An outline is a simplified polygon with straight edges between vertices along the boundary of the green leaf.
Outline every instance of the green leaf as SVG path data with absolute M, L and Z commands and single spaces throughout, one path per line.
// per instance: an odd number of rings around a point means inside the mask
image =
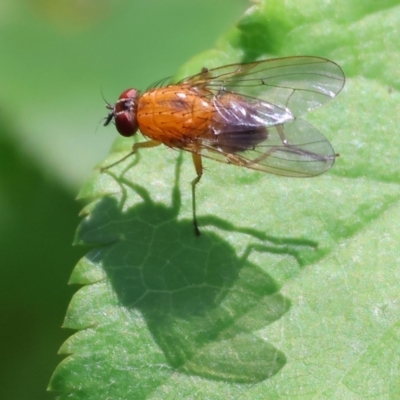
M 399 384 L 399 329 L 398 274 L 399 169 L 396 163 L 400 141 L 395 129 L 399 126 L 398 40 L 400 12 L 397 2 L 335 1 L 324 3 L 267 1 L 255 4 L 237 24 L 218 41 L 216 48 L 197 56 L 179 71 L 177 78 L 226 63 L 272 56 L 317 55 L 331 59 L 343 66 L 347 76 L 346 87 L 336 100 L 305 118 L 325 134 L 341 155 L 330 172 L 318 178 L 297 180 L 271 176 L 205 160 L 205 174 L 197 188 L 197 211 L 202 237 L 193 235 L 190 182 L 195 176 L 190 154 L 180 154 L 165 147 L 146 150 L 102 174 L 96 171 L 79 196 L 91 200 L 77 233 L 76 242 L 94 247 L 76 266 L 70 282 L 86 285 L 73 297 L 64 326 L 80 330 L 63 345 L 61 352 L 70 355 L 61 363 L 52 379 L 51 389 L 63 392 L 62 398 L 88 399 L 279 398 L 395 398 Z M 129 153 L 132 141 L 119 138 L 104 166 Z

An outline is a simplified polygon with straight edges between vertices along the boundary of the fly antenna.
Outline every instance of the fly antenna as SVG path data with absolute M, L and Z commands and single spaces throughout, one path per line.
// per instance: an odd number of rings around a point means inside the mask
M 113 105 L 107 101 L 104 95 L 104 93 L 102 87 L 100 88 L 101 96 L 106 105 L 106 108 L 111 109 L 112 106 L 113 108 Z
M 102 119 L 98 124 L 98 125 L 103 121 L 104 121 L 103 126 L 106 126 L 110 124 L 110 123 L 113 119 L 115 114 L 114 105 L 114 104 L 109 103 L 106 99 L 104 95 L 103 89 L 102 88 L 100 89 L 101 95 L 101 96 L 106 105 L 106 108 L 110 111 L 107 116 Z

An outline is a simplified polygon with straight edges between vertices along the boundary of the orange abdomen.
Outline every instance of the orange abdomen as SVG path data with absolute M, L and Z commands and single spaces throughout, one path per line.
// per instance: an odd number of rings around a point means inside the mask
M 145 135 L 152 139 L 159 141 L 171 146 L 178 146 L 187 143 L 208 131 L 215 108 L 209 99 L 197 89 L 190 86 L 178 85 L 171 85 L 166 87 L 154 89 L 144 93 L 138 102 L 137 115 L 137 119 L 140 131 Z

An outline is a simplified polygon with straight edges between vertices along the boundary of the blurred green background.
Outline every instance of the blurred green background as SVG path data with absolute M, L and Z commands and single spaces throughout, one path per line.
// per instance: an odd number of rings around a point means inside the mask
M 2 0 L 0 6 L 0 258 L 1 353 L 0 399 L 52 399 L 54 394 L 45 392 L 50 376 L 61 359 L 57 354 L 58 348 L 71 333 L 60 328 L 69 301 L 76 288 L 66 286 L 73 267 L 86 250 L 70 246 L 79 220 L 78 213 L 81 206 L 74 199 L 80 186 L 95 165 L 103 159 L 116 135 L 114 128 L 102 129 L 101 122 L 106 112 L 100 91 L 112 103 L 124 89 L 132 86 L 144 89 L 154 81 L 173 74 L 190 57 L 213 46 L 215 40 L 237 20 L 249 4 L 246 0 L 86 0 Z

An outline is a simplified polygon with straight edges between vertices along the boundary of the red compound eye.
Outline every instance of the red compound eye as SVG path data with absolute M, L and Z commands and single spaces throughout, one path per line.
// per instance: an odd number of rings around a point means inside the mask
M 113 113 L 114 120 L 117 131 L 123 136 L 129 137 L 134 135 L 138 129 L 138 125 L 136 116 L 137 108 L 137 104 L 139 97 L 139 92 L 135 89 L 126 89 L 120 96 L 117 102 L 115 103 Z

